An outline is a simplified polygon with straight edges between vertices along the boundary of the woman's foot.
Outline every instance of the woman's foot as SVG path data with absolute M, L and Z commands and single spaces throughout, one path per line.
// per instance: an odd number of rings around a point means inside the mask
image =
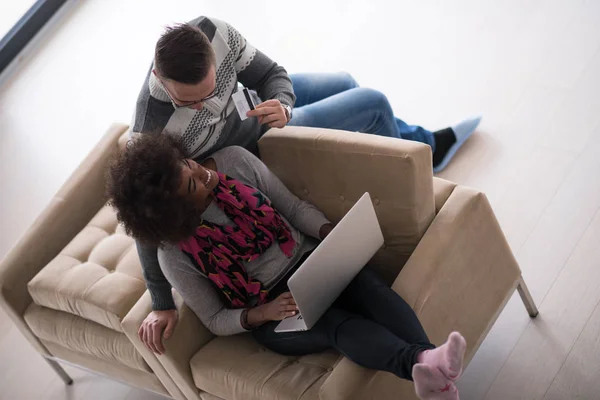
M 412 375 L 414 382 L 417 396 L 422 400 L 459 400 L 459 395 L 458 390 L 453 382 L 450 380 L 437 368 L 427 364 L 422 364 L 420 363 L 413 366 Z
M 447 341 L 441 346 L 432 350 L 426 350 L 420 353 L 418 357 L 418 363 L 425 364 L 438 369 L 443 373 L 445 377 L 453 381 L 456 381 L 462 372 L 464 356 L 466 348 L 466 340 L 457 332 L 452 332 L 449 336 Z

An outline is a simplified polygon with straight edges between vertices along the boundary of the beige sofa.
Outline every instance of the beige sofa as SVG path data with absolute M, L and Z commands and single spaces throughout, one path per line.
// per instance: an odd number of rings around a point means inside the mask
M 156 356 L 143 346 L 136 332 L 150 309 L 150 298 L 145 288 L 133 240 L 125 235 L 104 198 L 104 173 L 109 159 L 126 140 L 126 125 L 114 125 L 62 188 L 24 236 L 0 264 L 0 302 L 18 327 L 68 384 L 70 379 L 56 361 L 65 361 L 176 399 L 257 399 L 356 399 L 415 398 L 412 384 L 387 373 L 363 369 L 332 350 L 302 357 L 281 356 L 258 346 L 249 335 L 214 337 L 175 293 L 180 313 L 179 323 L 162 356 Z M 460 330 L 468 341 L 467 362 L 471 359 L 514 290 L 518 289 L 531 316 L 538 314 L 516 262 L 484 194 L 432 176 L 430 148 L 423 144 L 349 132 L 290 127 L 267 132 L 259 144 L 262 159 L 296 195 L 317 205 L 333 221 L 338 221 L 366 190 L 371 194 L 387 242 L 370 263 L 414 309 L 434 344 L 443 342 L 451 330 Z

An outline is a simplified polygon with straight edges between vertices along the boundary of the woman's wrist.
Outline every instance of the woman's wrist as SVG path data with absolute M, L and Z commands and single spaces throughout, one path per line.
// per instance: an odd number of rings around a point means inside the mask
M 257 306 L 249 309 L 245 309 L 242 313 L 242 325 L 245 329 L 249 330 L 257 327 L 269 321 L 264 317 L 264 305 L 260 305 L 262 306 Z
M 241 314 L 240 319 L 241 326 L 246 330 L 251 330 L 252 328 L 248 321 L 248 315 L 249 309 L 244 309 Z

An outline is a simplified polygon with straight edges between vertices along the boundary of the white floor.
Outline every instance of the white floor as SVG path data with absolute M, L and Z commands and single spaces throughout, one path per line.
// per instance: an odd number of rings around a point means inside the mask
M 22 60 L 18 71 L 0 87 L 0 172 L 1 206 L 0 256 L 4 256 L 112 121 L 128 122 L 136 97 L 152 56 L 153 46 L 164 25 L 205 14 L 229 21 L 250 41 L 291 72 L 348 70 L 361 84 L 385 91 L 400 118 L 434 129 L 441 128 L 475 112 L 485 115 L 481 129 L 466 145 L 442 177 L 486 191 L 518 259 L 542 315 L 531 322 L 521 304 L 513 297 L 459 383 L 463 399 L 600 399 L 600 203 L 600 0 L 402 0 L 277 2 L 257 0 L 251 2 L 115 0 L 89 0 L 75 6 L 33 55 Z M 150 398 L 143 392 L 82 373 L 74 388 L 65 390 L 4 316 L 0 316 L 0 399 L 31 399 Z M 37 385 L 28 384 L 32 371 L 41 379 Z

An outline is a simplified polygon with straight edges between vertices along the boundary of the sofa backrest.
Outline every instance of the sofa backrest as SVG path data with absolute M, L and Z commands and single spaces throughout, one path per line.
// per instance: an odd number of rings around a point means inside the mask
M 370 192 L 385 239 L 385 244 L 370 263 L 389 283 L 394 279 L 416 246 L 435 216 L 431 152 L 430 147 L 421 143 L 353 132 L 301 127 L 287 127 L 283 129 L 270 129 L 259 142 L 260 157 L 292 192 L 302 199 L 309 201 L 321 209 L 332 222 L 339 221 L 364 192 Z

